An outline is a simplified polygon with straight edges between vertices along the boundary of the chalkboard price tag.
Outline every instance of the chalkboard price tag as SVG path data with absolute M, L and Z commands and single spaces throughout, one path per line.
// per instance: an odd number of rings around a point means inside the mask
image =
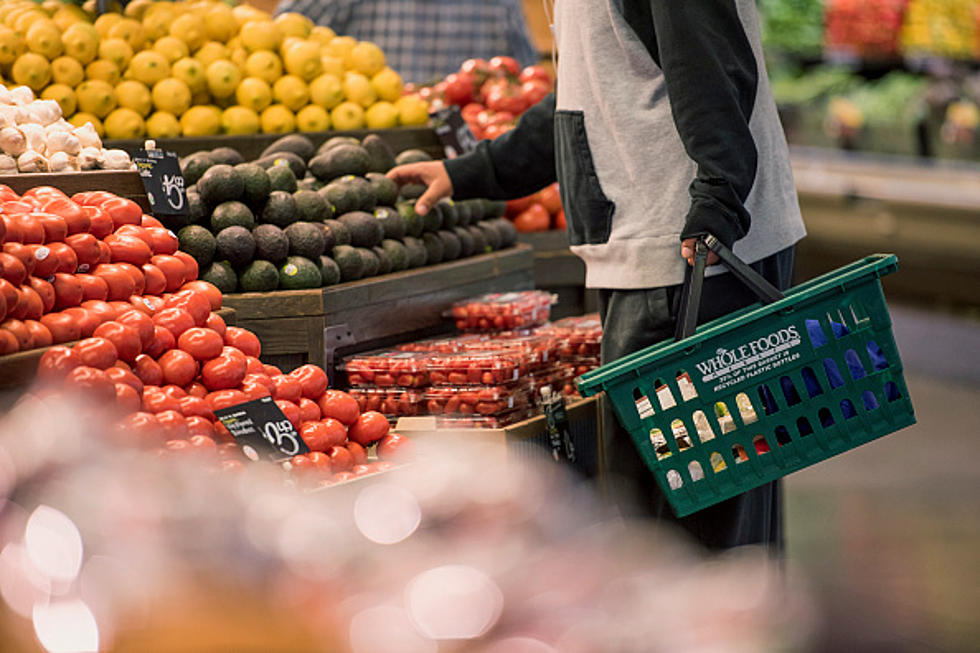
M 453 158 L 471 151 L 476 147 L 478 141 L 461 115 L 459 107 L 454 105 L 444 109 L 440 109 L 430 114 L 431 121 L 436 135 L 444 149 L 446 158 Z
M 255 462 L 261 458 L 273 461 L 280 461 L 294 455 L 309 453 L 309 449 L 292 424 L 275 403 L 271 397 L 264 397 L 244 403 L 214 411 L 219 420 L 226 426 L 247 457 Z
M 181 172 L 177 155 L 172 152 L 155 149 L 138 149 L 135 154 L 134 159 L 149 200 L 152 212 L 156 215 L 186 216 L 188 212 L 184 180 Z

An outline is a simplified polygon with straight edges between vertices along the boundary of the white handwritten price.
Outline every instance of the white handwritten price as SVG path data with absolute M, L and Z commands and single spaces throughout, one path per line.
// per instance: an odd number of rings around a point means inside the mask
M 184 178 L 180 175 L 168 175 L 164 174 L 162 182 L 162 187 L 166 195 L 167 202 L 175 210 L 179 210 L 183 208 L 184 202 Z
M 263 430 L 263 435 L 267 441 L 273 445 L 283 453 L 290 456 L 298 454 L 301 448 L 300 443 L 296 436 L 296 432 L 288 419 L 277 422 L 267 422 Z M 289 446 L 284 443 L 288 440 Z

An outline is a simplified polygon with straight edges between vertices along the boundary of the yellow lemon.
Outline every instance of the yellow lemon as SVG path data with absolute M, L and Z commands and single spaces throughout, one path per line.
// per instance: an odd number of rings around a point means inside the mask
M 148 138 L 172 138 L 180 136 L 180 123 L 175 115 L 159 111 L 152 114 L 146 121 L 146 129 Z
M 276 101 L 292 111 L 297 111 L 309 102 L 309 89 L 303 80 L 298 77 L 291 75 L 285 75 L 276 81 L 273 86 L 273 97 Z
M 28 52 L 18 57 L 14 63 L 10 73 L 15 84 L 28 86 L 37 93 L 51 81 L 51 66 L 47 59 L 42 55 L 32 52 Z
M 283 69 L 280 58 L 273 52 L 263 50 L 254 52 L 248 56 L 245 65 L 245 71 L 248 76 L 262 79 L 271 85 L 282 76 Z
M 69 86 L 73 88 L 83 81 L 85 74 L 82 65 L 75 59 L 69 56 L 63 56 L 57 58 L 51 62 L 52 79 L 55 83 Z
M 5 26 L 0 26 L 0 65 L 8 65 L 13 63 L 18 57 L 26 52 L 26 45 L 22 37 L 11 29 Z
M 230 58 L 230 53 L 223 44 L 213 41 L 208 41 L 197 50 L 194 54 L 194 58 L 201 62 L 206 68 L 216 61 L 224 59 L 226 60 Z
M 125 18 L 110 27 L 107 36 L 110 38 L 120 38 L 128 43 L 134 52 L 141 50 L 146 42 L 146 38 L 145 31 L 141 23 L 131 18 Z
M 367 77 L 360 73 L 348 71 L 345 75 L 342 82 L 345 98 L 360 105 L 365 108 L 371 106 L 378 98 L 377 93 Z
M 235 96 L 238 104 L 257 112 L 261 111 L 267 107 L 272 103 L 272 91 L 270 86 L 265 80 L 255 77 L 247 77 L 241 82 L 236 90 Z
M 208 136 L 220 133 L 222 112 L 219 108 L 209 105 L 204 106 L 193 106 L 180 117 L 180 123 L 181 131 L 184 136 Z
M 301 38 L 305 38 L 309 36 L 314 27 L 312 20 L 302 14 L 293 12 L 286 12 L 275 17 L 273 21 L 276 26 L 278 26 L 284 36 L 293 36 Z
M 366 124 L 368 129 L 385 129 L 392 128 L 398 125 L 399 119 L 399 111 L 393 103 L 385 101 L 379 101 L 369 107 L 365 113 Z
M 204 90 L 195 92 L 192 95 L 192 106 L 199 106 L 210 105 L 213 101 L 209 93 L 205 88 Z
M 62 41 L 66 55 L 75 59 L 82 65 L 88 64 L 96 58 L 99 47 L 100 37 L 96 29 L 91 24 L 78 22 L 72 25 L 66 29 L 62 35 Z
M 133 110 L 145 117 L 152 111 L 152 99 L 150 91 L 148 87 L 142 83 L 134 80 L 125 80 L 116 85 L 114 92 L 118 106 Z
M 7 24 L 11 27 L 18 33 L 25 34 L 30 27 L 35 22 L 48 20 L 47 16 L 42 12 L 31 9 L 11 15 L 13 19 Z
M 52 16 L 59 7 L 61 3 L 61 0 L 44 0 L 39 3 L 41 10 L 50 16 Z
M 71 87 L 64 84 L 51 84 L 44 89 L 41 94 L 41 99 L 48 100 L 53 100 L 57 102 L 61 108 L 63 116 L 70 116 L 75 113 L 77 106 L 77 100 Z
M 146 128 L 142 117 L 136 112 L 127 108 L 117 108 L 110 113 L 105 117 L 104 124 L 106 135 L 109 139 L 137 139 L 146 136 Z
M 328 43 L 325 47 L 325 54 L 331 56 L 339 58 L 342 62 L 346 62 L 346 57 L 357 44 L 357 40 L 349 36 L 337 36 Z
M 86 80 L 76 88 L 76 94 L 79 111 L 92 114 L 100 118 L 105 118 L 117 105 L 113 86 L 104 80 Z
M 127 17 L 137 20 L 141 20 L 149 8 L 154 4 L 153 0 L 131 0 L 126 6 L 123 13 Z
M 313 42 L 307 41 L 299 41 L 291 46 L 283 55 L 285 67 L 288 73 L 299 77 L 304 80 L 310 81 L 322 73 L 322 64 L 320 60 L 320 46 Z
M 99 43 L 99 58 L 105 60 L 112 62 L 120 70 L 125 70 L 129 64 L 133 57 L 133 49 L 126 41 L 120 38 L 106 38 Z
M 231 61 L 225 60 L 218 60 L 209 65 L 206 69 L 206 76 L 208 89 L 212 96 L 216 98 L 226 98 L 233 96 L 241 80 L 241 73 L 238 68 Z
M 234 105 L 224 110 L 222 114 L 222 132 L 233 135 L 249 135 L 258 133 L 261 128 L 261 120 L 259 114 L 250 108 Z
M 106 60 L 98 59 L 88 64 L 85 69 L 86 78 L 92 80 L 99 80 L 107 82 L 114 85 L 121 79 L 121 73 L 119 68 L 113 63 Z
M 272 17 L 268 13 L 246 4 L 242 4 L 233 8 L 233 14 L 240 27 L 249 22 L 258 21 L 271 21 Z
M 330 114 L 330 119 L 334 129 L 342 131 L 354 130 L 363 128 L 365 124 L 364 108 L 357 104 L 349 101 L 345 101 L 333 109 Z
M 247 50 L 243 47 L 238 47 L 231 50 L 230 60 L 244 73 L 248 56 L 249 56 Z
M 276 104 L 268 107 L 261 113 L 261 128 L 263 133 L 287 133 L 295 131 L 296 123 L 294 113 L 281 104 Z
M 81 127 L 90 122 L 100 137 L 105 137 L 105 130 L 102 121 L 94 114 L 83 112 L 76 113 L 67 120 L 75 127 Z
M 203 19 L 198 15 L 191 13 L 184 13 L 173 20 L 169 26 L 169 34 L 174 36 L 185 42 L 191 51 L 195 51 L 201 47 L 207 40 L 207 33 Z
M 296 123 L 298 130 L 306 132 L 314 132 L 325 131 L 330 128 L 330 123 L 328 111 L 319 105 L 308 105 L 299 111 L 296 115 Z
M 172 67 L 172 76 L 184 82 L 188 86 L 192 93 L 197 93 L 206 92 L 207 88 L 207 82 L 206 71 L 203 65 L 197 60 L 189 57 L 185 57 L 175 62 Z
M 352 48 L 345 58 L 345 67 L 369 77 L 371 77 L 384 69 L 386 64 L 385 56 L 382 50 L 374 43 L 367 41 L 360 41 Z
M 416 96 L 403 96 L 394 103 L 399 113 L 399 122 L 405 126 L 410 126 L 427 125 L 429 120 L 428 109 L 428 104 L 423 100 Z
M 327 45 L 336 35 L 333 30 L 326 26 L 320 26 L 318 25 L 313 27 L 309 34 L 309 38 L 322 45 Z
M 170 3 L 154 2 L 151 6 L 147 8 L 142 18 L 142 23 L 145 35 L 150 39 L 156 40 L 168 34 L 170 26 L 177 16 L 177 12 Z
M 170 76 L 170 65 L 167 59 L 159 53 L 151 50 L 146 50 L 136 54 L 130 62 L 129 69 L 134 79 L 142 82 L 150 87 L 160 80 Z
M 84 23 L 88 24 L 88 17 L 82 9 L 76 5 L 66 4 L 59 7 L 52 16 L 52 19 L 58 28 L 63 32 L 67 30 L 72 25 L 78 23 Z
M 158 111 L 163 111 L 179 117 L 191 107 L 192 94 L 187 84 L 180 80 L 173 78 L 167 78 L 156 83 L 152 90 L 152 96 L 153 104 Z
M 332 109 L 344 100 L 344 91 L 339 77 L 332 74 L 323 74 L 312 81 L 309 86 L 310 96 L 310 100 L 315 104 L 327 109 Z
M 50 60 L 56 58 L 63 53 L 63 45 L 60 32 L 52 20 L 39 20 L 32 23 L 25 35 L 25 41 L 29 50 L 39 54 Z
M 229 50 L 233 50 L 239 48 L 244 48 L 240 36 L 236 35 L 225 43 Z
M 395 102 L 402 96 L 402 92 L 404 85 L 401 76 L 390 67 L 386 67 L 371 78 L 371 84 L 380 99 L 390 102 Z
M 223 43 L 227 43 L 238 31 L 239 27 L 233 13 L 232 8 L 225 4 L 220 3 L 210 4 L 204 15 L 204 22 L 207 35 L 209 39 Z
M 94 25 L 98 32 L 101 38 L 106 38 L 111 27 L 123 20 L 123 16 L 117 13 L 110 12 L 101 15 L 94 21 Z
M 172 64 L 178 60 L 190 55 L 189 49 L 183 41 L 171 35 L 166 35 L 156 40 L 152 47 L 153 50 L 161 54 Z
M 224 110 L 236 105 L 236 99 L 233 93 L 232 95 L 226 97 L 218 98 L 212 98 L 212 104 L 223 110 Z
M 251 53 L 264 50 L 273 51 L 277 50 L 283 38 L 280 30 L 276 25 L 267 21 L 252 21 L 242 25 L 239 35 L 243 46 Z

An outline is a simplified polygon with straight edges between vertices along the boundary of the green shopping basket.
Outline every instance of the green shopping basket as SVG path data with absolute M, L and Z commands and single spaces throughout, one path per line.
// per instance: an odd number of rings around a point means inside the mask
M 581 376 L 576 382 L 584 397 L 605 391 L 621 424 L 630 434 L 678 517 L 682 517 L 915 423 L 915 419 L 879 278 L 898 269 L 896 256 L 878 253 L 795 287 L 783 295 L 710 235 L 697 242 L 695 266 L 686 276 L 676 340 L 659 343 Z M 729 270 L 759 295 L 762 301 L 694 329 L 708 248 L 716 252 Z

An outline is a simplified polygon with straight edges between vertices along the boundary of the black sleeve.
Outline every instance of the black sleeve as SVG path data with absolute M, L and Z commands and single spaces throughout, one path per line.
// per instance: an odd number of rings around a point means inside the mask
M 681 237 L 687 238 L 711 232 L 729 247 L 749 231 L 751 217 L 743 204 L 755 182 L 758 154 L 749 126 L 758 86 L 758 64 L 738 14 L 735 0 L 648 0 L 660 67 L 663 72 L 674 121 L 688 155 L 697 165 L 697 175 L 690 188 L 692 202 Z
M 550 94 L 523 114 L 515 128 L 492 141 L 486 140 L 480 142 L 474 151 L 454 159 L 448 159 L 444 163 L 453 185 L 453 197 L 460 199 L 482 197 L 492 199 L 511 199 L 526 196 L 539 190 L 556 180 L 554 135 L 555 94 Z

